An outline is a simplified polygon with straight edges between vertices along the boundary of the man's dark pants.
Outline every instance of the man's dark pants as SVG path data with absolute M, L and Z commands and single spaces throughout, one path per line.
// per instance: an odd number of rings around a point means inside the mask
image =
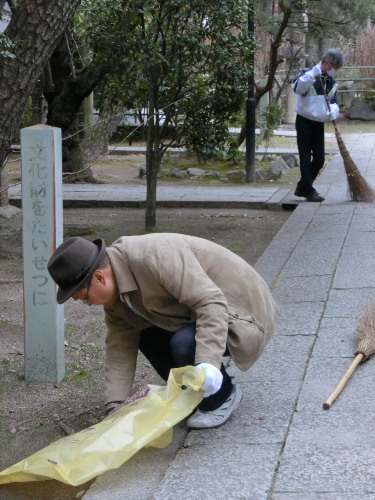
M 311 120 L 297 114 L 296 120 L 297 144 L 299 153 L 301 178 L 297 185 L 297 189 L 308 195 L 314 193 L 313 183 L 324 164 L 325 159 L 324 142 L 324 123 Z
M 174 333 L 163 330 L 157 327 L 152 327 L 142 331 L 140 336 L 139 349 L 152 365 L 164 381 L 168 379 L 170 369 L 195 364 L 195 341 L 196 327 L 194 323 L 183 327 Z M 203 399 L 198 408 L 203 411 L 210 411 L 216 409 L 224 403 L 231 394 L 233 385 L 231 378 L 227 373 L 222 364 L 221 371 L 223 375 L 223 380 L 221 388 L 216 394 Z M 229 355 L 226 351 L 225 355 Z

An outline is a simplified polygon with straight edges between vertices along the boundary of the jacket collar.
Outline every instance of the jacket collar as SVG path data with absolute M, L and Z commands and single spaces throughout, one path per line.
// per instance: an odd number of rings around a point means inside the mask
M 121 294 L 126 293 L 137 290 L 139 288 L 131 272 L 127 262 L 127 258 L 125 254 L 119 251 L 119 249 L 114 247 L 108 247 L 107 250 L 107 254 L 111 264 L 116 280 L 120 295 Z

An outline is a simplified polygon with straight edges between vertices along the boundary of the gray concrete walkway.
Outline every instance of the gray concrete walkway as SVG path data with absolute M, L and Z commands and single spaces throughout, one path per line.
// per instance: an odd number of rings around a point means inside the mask
M 290 190 L 273 186 L 260 188 L 246 185 L 217 187 L 211 186 L 157 186 L 157 206 L 174 207 L 201 207 L 205 206 L 213 208 L 227 207 L 238 208 L 247 207 L 281 209 L 281 203 L 283 198 L 288 195 Z M 146 199 L 146 185 L 119 185 L 97 184 L 63 184 L 63 190 L 64 208 L 73 207 L 97 206 L 134 207 L 144 206 Z M 9 198 L 12 204 L 21 205 L 21 185 L 9 187 Z M 293 200 L 297 203 L 297 199 Z
M 357 345 L 356 331 L 358 311 L 375 291 L 375 204 L 351 202 L 347 194 L 347 181 L 341 158 L 338 154 L 324 170 L 317 183 L 317 189 L 327 197 L 323 203 L 300 203 L 255 266 L 270 285 L 281 308 L 281 315 L 276 332 L 265 353 L 249 373 L 242 373 L 232 366 L 231 370 L 244 393 L 243 403 L 227 424 L 215 430 L 187 432 L 183 423 L 176 428 L 173 445 L 165 450 L 143 449 L 123 466 L 98 478 L 84 496 L 85 500 L 103 499 L 202 500 L 336 500 L 375 499 L 375 444 L 374 433 L 375 395 L 375 360 L 371 359 L 359 367 L 332 408 L 327 411 L 322 409 L 322 405 L 351 362 Z M 375 134 L 355 137 L 346 144 L 354 161 L 370 184 L 375 185 Z
M 356 331 L 358 311 L 375 292 L 375 204 L 352 202 L 348 196 L 346 175 L 340 155 L 336 155 L 317 180 L 316 187 L 327 199 L 322 203 L 300 203 L 256 264 L 256 268 L 269 284 L 282 310 L 277 330 L 263 356 L 249 372 L 243 374 L 234 366 L 229 367 L 245 396 L 242 405 L 224 426 L 213 430 L 188 432 L 183 422 L 175 428 L 173 444 L 165 450 L 143 449 L 121 468 L 99 476 L 84 496 L 85 500 L 122 499 L 133 500 L 364 500 L 375 499 L 375 358 L 360 366 L 330 410 L 323 410 L 322 405 L 353 359 L 357 343 Z M 368 182 L 375 187 L 375 134 L 353 136 L 345 142 L 353 159 Z M 214 187 L 215 198 L 229 201 L 234 198 L 266 203 L 277 198 L 296 201 L 292 194 L 273 188 L 258 191 L 250 187 L 230 188 Z M 169 197 L 193 196 L 191 192 L 182 193 L 170 187 Z M 208 191 L 193 194 L 202 203 L 212 194 Z

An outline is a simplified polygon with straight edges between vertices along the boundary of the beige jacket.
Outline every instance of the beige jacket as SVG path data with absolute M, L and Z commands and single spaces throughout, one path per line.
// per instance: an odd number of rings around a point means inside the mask
M 152 325 L 174 332 L 184 325 L 197 322 L 195 363 L 206 362 L 220 368 L 223 354 L 227 346 L 236 365 L 243 371 L 249 369 L 263 351 L 273 332 L 279 311 L 267 285 L 255 270 L 241 258 L 223 247 L 204 239 L 178 234 L 159 233 L 147 235 L 123 237 L 113 243 L 107 250 L 120 292 L 119 300 L 112 307 L 105 307 L 105 319 L 108 330 L 106 341 L 106 383 L 105 402 L 122 401 L 129 395 L 134 380 L 140 331 Z

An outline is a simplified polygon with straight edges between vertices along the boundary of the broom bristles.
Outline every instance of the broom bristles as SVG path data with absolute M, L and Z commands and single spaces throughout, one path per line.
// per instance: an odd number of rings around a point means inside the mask
M 349 194 L 354 201 L 360 201 L 371 202 L 375 201 L 375 192 L 373 189 L 362 176 L 355 163 L 352 159 L 335 124 L 334 123 L 336 137 L 341 156 L 342 156 L 347 177 Z
M 341 155 L 342 156 L 347 176 L 349 194 L 354 201 L 360 201 L 371 202 L 375 201 L 375 192 L 372 188 L 362 176 L 347 150 L 336 125 L 335 120 L 332 120 L 337 141 Z M 325 98 L 328 111 L 331 111 L 329 100 L 324 86 L 321 77 L 319 77 L 320 84 Z
M 375 353 L 375 305 L 373 299 L 370 297 L 367 302 L 366 306 L 359 314 L 357 330 L 359 340 L 356 352 L 355 354 L 363 354 L 363 358 L 362 363 Z

